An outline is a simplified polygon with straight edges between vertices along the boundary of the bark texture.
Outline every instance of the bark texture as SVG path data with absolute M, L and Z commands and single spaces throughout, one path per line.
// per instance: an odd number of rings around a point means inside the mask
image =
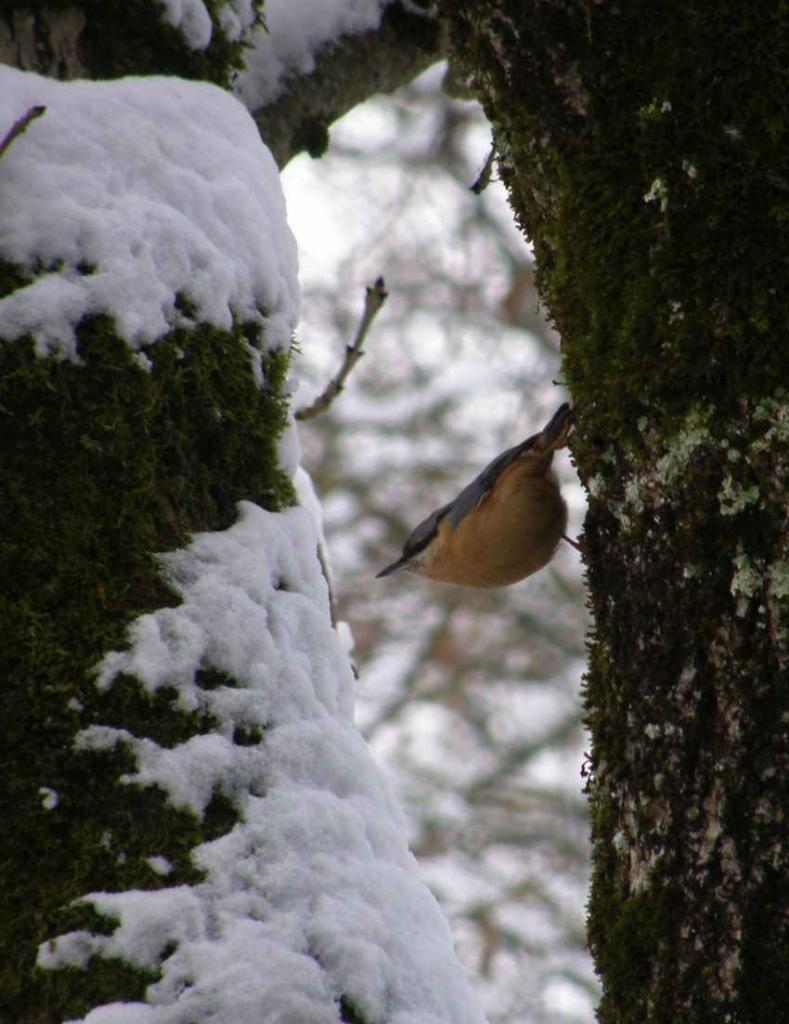
M 564 372 L 576 402 L 578 425 L 572 451 L 590 499 L 584 539 L 593 622 L 586 699 L 593 746 L 590 787 L 595 861 L 589 915 L 589 940 L 604 984 L 600 1021 L 757 1024 L 789 1019 L 789 844 L 785 843 L 789 769 L 789 301 L 787 286 L 789 239 L 789 28 L 783 4 L 709 0 L 662 4 L 517 0 L 482 0 L 472 6 L 445 1 L 455 55 L 465 66 L 494 126 L 501 168 L 519 222 L 536 246 L 541 290 L 563 337 Z
M 212 17 L 213 29 L 211 40 L 206 49 L 193 49 L 188 46 L 181 31 L 165 23 L 165 7 L 156 0 L 46 0 L 29 0 L 25 3 L 0 0 L 0 62 L 55 78 L 117 78 L 125 75 L 167 74 L 204 79 L 227 87 L 243 59 L 243 43 L 226 37 L 215 9 Z M 260 9 L 260 0 L 253 0 L 253 8 Z
M 343 38 L 326 46 L 315 55 L 315 68 L 308 73 L 290 76 L 282 92 L 272 103 L 252 112 L 263 138 L 281 169 L 299 152 L 306 151 L 316 158 L 322 155 L 329 143 L 328 127 L 353 107 L 376 93 L 388 93 L 409 82 L 441 58 L 446 48 L 444 24 L 426 12 L 420 13 L 414 4 L 407 5 L 396 2 L 385 8 L 380 27 L 373 31 Z

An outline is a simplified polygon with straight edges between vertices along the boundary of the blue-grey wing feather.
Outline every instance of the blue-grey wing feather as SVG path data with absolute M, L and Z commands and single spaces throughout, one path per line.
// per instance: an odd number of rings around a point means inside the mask
M 415 527 L 404 546 L 403 556 L 410 557 L 418 553 L 426 547 L 436 534 L 441 521 L 455 503 L 451 502 L 431 513 L 428 517 Z
M 538 439 L 544 435 L 550 440 L 555 433 L 561 430 L 571 412 L 569 404 L 563 403 L 545 427 L 540 431 L 519 444 L 503 452 L 488 464 L 471 483 L 467 485 L 450 505 L 452 527 L 456 528 L 465 516 L 480 504 L 490 492 L 496 481 L 508 466 L 534 446 Z
M 466 486 L 451 504 L 451 519 L 452 527 L 456 528 L 465 516 L 480 504 L 489 493 L 500 475 L 510 464 L 533 445 L 538 435 L 535 435 L 520 444 L 500 454 L 470 483 Z

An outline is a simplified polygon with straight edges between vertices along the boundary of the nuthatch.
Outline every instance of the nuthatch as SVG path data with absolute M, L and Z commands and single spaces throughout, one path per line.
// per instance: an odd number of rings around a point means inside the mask
M 454 500 L 435 511 L 416 527 L 406 542 L 401 557 L 376 574 L 380 578 L 402 568 L 433 579 L 463 586 L 490 588 L 514 584 L 542 568 L 550 561 L 566 528 L 567 509 L 551 466 L 554 450 L 565 446 L 573 424 L 573 411 L 565 402 L 541 431 L 495 458 Z

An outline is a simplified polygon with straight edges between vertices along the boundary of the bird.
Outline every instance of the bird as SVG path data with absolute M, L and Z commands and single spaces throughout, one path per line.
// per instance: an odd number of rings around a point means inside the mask
M 541 431 L 499 455 L 451 501 L 433 512 L 416 527 L 406 541 L 401 556 L 376 574 L 376 578 L 385 577 L 402 569 L 435 580 L 473 588 L 494 588 L 512 585 L 535 573 L 550 561 L 563 537 L 575 546 L 566 536 L 567 508 L 552 467 L 553 453 L 566 445 L 574 422 L 573 409 L 564 402 Z

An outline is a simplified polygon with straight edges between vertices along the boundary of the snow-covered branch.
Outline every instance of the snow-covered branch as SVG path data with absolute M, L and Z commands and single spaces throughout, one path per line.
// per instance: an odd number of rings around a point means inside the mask
M 427 11 L 421 14 L 414 3 L 385 0 L 368 0 L 351 9 L 339 2 L 305 2 L 295 5 L 280 1 L 266 4 L 266 31 L 259 30 L 251 51 L 246 56 L 247 69 L 236 81 L 236 92 L 250 110 L 280 169 L 298 153 L 306 150 L 316 157 L 326 150 L 329 126 L 353 107 L 375 93 L 388 93 L 407 83 L 445 54 L 446 36 L 441 23 Z

